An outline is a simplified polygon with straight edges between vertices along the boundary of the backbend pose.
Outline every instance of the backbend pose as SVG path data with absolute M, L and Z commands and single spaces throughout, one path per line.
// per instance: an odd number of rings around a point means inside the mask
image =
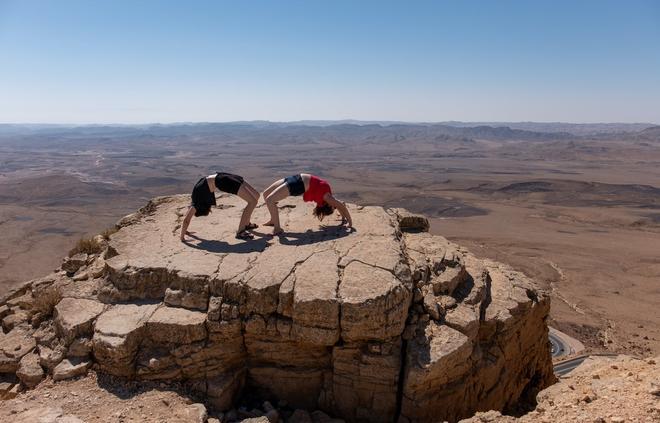
M 307 202 L 315 202 L 316 206 L 312 212 L 321 222 L 325 216 L 332 215 L 336 208 L 343 217 L 342 224 L 347 223 L 348 228 L 352 228 L 352 221 L 350 213 L 344 204 L 333 197 L 330 185 L 324 180 L 310 174 L 304 173 L 293 175 L 276 181 L 262 193 L 270 214 L 271 218 L 269 222 L 265 223 L 266 226 L 273 226 L 273 235 L 283 233 L 280 223 L 277 202 L 282 200 L 290 195 L 295 196 L 303 195 L 303 200 Z
M 259 193 L 240 176 L 228 173 L 219 172 L 202 178 L 195 184 L 192 193 L 192 203 L 182 223 L 180 237 L 181 241 L 185 241 L 185 236 L 192 217 L 207 216 L 211 210 L 211 206 L 217 206 L 214 191 L 217 190 L 237 195 L 248 203 L 242 213 L 236 237 L 240 239 L 250 239 L 254 236 L 247 231 L 259 226 L 250 222 L 251 215 L 257 204 Z

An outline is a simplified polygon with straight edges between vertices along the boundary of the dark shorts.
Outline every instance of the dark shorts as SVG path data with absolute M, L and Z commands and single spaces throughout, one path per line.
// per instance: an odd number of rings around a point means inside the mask
M 191 198 L 192 200 L 192 205 L 198 210 L 204 210 L 208 209 L 212 206 L 216 205 L 215 195 L 210 191 L 206 178 L 201 178 L 195 185 L 193 189 Z
M 215 179 L 215 184 L 218 190 L 232 194 L 236 195 L 244 181 L 244 180 L 241 176 L 227 173 L 217 172 Z
M 299 196 L 305 194 L 305 188 L 304 183 L 300 174 L 294 175 L 287 177 L 284 179 L 289 191 L 290 196 Z

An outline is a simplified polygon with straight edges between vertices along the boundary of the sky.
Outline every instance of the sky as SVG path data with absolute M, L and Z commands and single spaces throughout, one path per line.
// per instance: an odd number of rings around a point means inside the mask
M 467 1 L 343 1 L 339 0 L 263 1 L 143 1 L 0 0 L 0 123 L 132 123 L 261 120 L 279 121 L 352 119 L 427 122 L 449 121 L 640 122 L 660 123 L 660 0 L 592 1 Z

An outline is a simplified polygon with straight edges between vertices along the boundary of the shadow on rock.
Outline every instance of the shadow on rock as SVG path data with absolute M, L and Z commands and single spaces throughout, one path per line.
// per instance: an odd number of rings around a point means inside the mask
M 306 245 L 336 239 L 342 238 L 351 234 L 356 229 L 352 228 L 350 229 L 340 225 L 334 226 L 321 226 L 320 230 L 315 231 L 310 229 L 304 232 L 290 232 L 286 231 L 281 235 L 279 237 L 280 244 L 296 246 Z
M 268 246 L 268 238 L 262 237 L 249 240 L 236 244 L 230 244 L 224 241 L 218 240 L 209 240 L 193 235 L 188 235 L 198 241 L 197 243 L 185 242 L 190 247 L 214 253 L 233 253 L 240 254 L 256 252 L 263 252 Z

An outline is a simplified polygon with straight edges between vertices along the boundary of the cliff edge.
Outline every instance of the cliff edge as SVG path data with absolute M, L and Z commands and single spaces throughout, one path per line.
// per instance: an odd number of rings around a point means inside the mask
M 193 236 L 188 244 L 179 242 L 178 229 L 189 200 L 186 195 L 156 198 L 136 213 L 120 220 L 113 235 L 96 237 L 89 251 L 66 258 L 59 272 L 26 284 L 0 301 L 3 333 L 0 337 L 0 372 L 4 381 L 0 389 L 6 395 L 37 385 L 46 375 L 57 381 L 86 373 L 89 368 L 124 379 L 175 382 L 200 396 L 215 410 L 228 410 L 245 397 L 279 400 L 295 408 L 320 410 L 349 421 L 456 421 L 483 410 L 518 411 L 532 404 L 537 393 L 554 381 L 546 321 L 550 305 L 549 297 L 524 275 L 496 262 L 481 260 L 441 237 L 428 234 L 428 220 L 400 209 L 350 206 L 356 231 L 350 232 L 333 222 L 321 227 L 303 203 L 293 198 L 280 203 L 284 237 L 270 237 L 258 232 L 252 241 L 236 240 L 234 235 L 243 203 L 237 197 L 223 196 L 210 216 L 192 221 Z M 266 221 L 266 207 L 257 207 L 253 221 Z

